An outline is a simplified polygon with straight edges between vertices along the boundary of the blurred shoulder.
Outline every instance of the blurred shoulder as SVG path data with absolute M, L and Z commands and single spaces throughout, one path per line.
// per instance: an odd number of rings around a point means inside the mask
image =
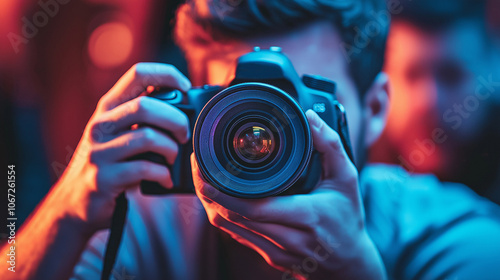
M 451 217 L 457 217 L 469 214 L 500 217 L 500 210 L 499 206 L 478 195 L 468 187 L 457 183 L 441 182 L 434 175 L 428 174 L 410 174 L 402 168 L 398 166 L 380 164 L 370 165 L 362 171 L 360 183 L 364 201 L 369 205 L 375 204 L 377 208 L 389 210 L 394 210 L 394 206 L 408 215 L 405 220 L 409 222 L 418 222 L 410 219 L 414 215 L 418 221 L 422 220 L 424 213 L 428 214 L 432 212 L 434 214 L 432 220 L 438 220 L 443 217 L 446 221 Z
M 366 214 L 366 222 L 369 233 L 379 249 L 389 272 L 392 277 L 402 279 L 410 278 L 427 279 L 445 278 L 451 275 L 469 276 L 479 272 L 487 276 L 492 275 L 488 272 L 500 264 L 500 207 L 486 199 L 481 197 L 462 184 L 440 182 L 434 175 L 410 174 L 398 166 L 376 165 L 369 166 L 363 170 L 360 183 Z

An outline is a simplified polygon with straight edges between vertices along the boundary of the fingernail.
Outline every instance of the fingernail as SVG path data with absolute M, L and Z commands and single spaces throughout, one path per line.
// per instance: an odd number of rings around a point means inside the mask
M 310 125 L 315 129 L 319 129 L 321 125 L 322 120 L 320 118 L 317 114 L 317 113 L 310 109 L 306 111 L 306 115 L 308 118 Z

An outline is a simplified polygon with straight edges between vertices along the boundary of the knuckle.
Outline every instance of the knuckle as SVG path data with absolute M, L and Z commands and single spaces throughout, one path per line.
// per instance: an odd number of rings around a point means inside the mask
M 97 190 L 103 190 L 101 189 L 109 184 L 108 179 L 109 175 L 108 177 L 107 173 L 101 169 L 97 169 L 96 173 L 95 174 L 95 178 Z
M 186 133 L 190 132 L 189 131 L 190 123 L 189 117 L 188 119 L 187 115 L 183 114 L 182 123 L 183 121 L 183 128 L 184 128 Z
M 214 226 L 219 227 L 222 225 L 223 225 L 224 220 L 221 216 L 216 213 L 211 213 L 213 214 L 209 215 L 209 219 L 210 223 Z
M 148 122 L 149 110 L 151 106 L 151 98 L 146 96 L 141 96 L 134 99 L 130 109 L 130 114 L 134 115 L 143 122 Z
M 100 119 L 96 119 L 89 123 L 88 131 L 89 133 L 90 139 L 95 142 L 99 142 L 103 140 L 104 136 L 104 133 L 102 128 L 105 126 L 105 121 L 104 121 Z
M 145 96 L 141 96 L 135 99 L 135 103 L 134 110 L 133 108 L 134 113 L 141 115 L 145 113 L 146 112 L 149 101 L 149 98 Z
M 226 215 L 228 220 L 235 222 L 240 221 L 242 220 L 242 216 L 232 211 L 228 210 L 224 211 L 226 212 L 225 215 Z
M 271 266 L 280 268 L 285 267 L 287 267 L 287 261 L 283 254 L 278 254 L 271 256 L 267 256 L 267 261 Z
M 303 211 L 303 215 L 302 220 L 307 221 L 305 225 L 309 232 L 315 233 L 318 228 L 320 228 L 321 220 L 322 215 L 325 210 L 326 209 L 318 209 L 322 207 L 316 207 L 317 204 L 309 203 L 305 203 L 302 205 Z
M 178 145 L 174 145 L 169 151 L 169 152 L 173 159 L 174 161 L 177 157 L 179 152 L 179 148 Z
M 266 217 L 265 213 L 263 213 L 263 211 L 259 209 L 253 208 L 250 209 L 242 212 L 241 215 L 248 219 L 256 221 L 264 221 Z
M 331 129 L 330 137 L 329 141 L 332 148 L 337 150 L 341 148 L 342 147 L 341 140 L 339 134 L 335 130 Z
M 130 68 L 129 72 L 130 71 L 134 79 L 139 79 L 143 77 L 143 73 L 144 63 L 136 63 Z
M 92 164 L 96 164 L 100 162 L 101 158 L 101 150 L 95 147 L 92 147 L 89 152 L 88 157 L 89 155 L 89 162 Z
M 171 181 L 172 179 L 171 177 L 171 173 L 169 168 L 165 168 L 164 172 L 164 176 L 166 180 L 170 180 Z
M 187 130 L 189 126 L 190 121 L 189 120 L 189 119 L 186 114 L 182 113 L 181 124 L 183 127 L 184 128 Z
M 309 251 L 310 242 L 311 243 L 315 243 L 310 241 L 310 239 L 302 237 L 304 236 L 297 234 L 293 236 L 295 238 L 290 238 L 288 239 L 290 248 L 293 248 L 297 252 L 303 255 L 310 255 L 308 251 Z
M 146 127 L 145 129 L 144 127 L 142 134 L 141 141 L 143 145 L 150 146 L 155 145 L 156 141 L 156 134 L 154 130 L 152 128 Z
M 164 64 L 165 70 L 170 73 L 173 72 L 178 71 L 176 67 L 171 64 Z
M 98 130 L 101 125 L 102 121 L 101 118 L 97 117 L 95 118 L 90 122 L 89 123 L 89 128 L 90 132 L 94 132 L 94 131 Z
M 175 142 L 173 146 L 172 152 L 175 158 L 177 158 L 177 157 L 179 153 L 179 147 Z
M 149 178 L 151 174 L 152 164 L 146 161 L 142 161 L 137 164 L 137 165 L 134 169 L 136 170 L 133 170 L 143 178 Z
M 183 142 L 187 142 L 189 135 L 190 131 L 189 130 L 189 120 L 188 122 L 187 117 L 184 117 L 184 119 L 183 123 L 179 129 L 179 132 L 182 136 L 181 141 Z
M 96 107 L 97 111 L 105 110 L 106 106 L 107 108 L 108 100 L 108 99 L 105 94 L 104 96 L 101 97 L 98 102 Z

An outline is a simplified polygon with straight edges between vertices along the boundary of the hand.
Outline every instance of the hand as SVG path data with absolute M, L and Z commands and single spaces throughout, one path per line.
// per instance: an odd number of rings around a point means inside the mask
M 126 189 L 137 186 L 141 180 L 155 181 L 167 188 L 172 186 L 169 170 L 165 166 L 142 160 L 127 160 L 132 156 L 148 152 L 153 152 L 163 155 L 170 164 L 174 162 L 178 152 L 178 143 L 186 143 L 190 137 L 189 124 L 186 115 L 175 107 L 150 97 L 143 96 L 137 97 L 149 86 L 162 86 L 176 88 L 186 92 L 192 85 L 174 66 L 157 63 L 140 63 L 135 65 L 123 75 L 110 91 L 103 96 L 99 102 L 96 110 L 88 123 L 78 146 L 67 168 L 49 196 L 57 205 L 57 209 L 62 211 L 72 218 L 83 221 L 87 230 L 94 231 L 109 226 L 114 208 L 116 197 Z M 138 129 L 130 130 L 136 123 L 141 125 Z M 166 130 L 171 136 L 167 135 Z
M 193 153 L 191 159 L 196 193 L 202 202 L 211 223 L 226 232 L 239 242 L 255 250 L 272 266 L 284 272 L 283 279 L 291 279 L 295 277 L 301 279 L 331 279 L 336 276 L 342 279 L 385 279 L 383 265 L 377 252 L 364 227 L 364 212 L 358 186 L 358 175 L 356 169 L 347 156 L 337 133 L 332 129 L 310 109 L 306 114 L 312 129 L 314 147 L 321 155 L 323 168 L 321 180 L 316 189 L 309 194 L 273 197 L 261 199 L 242 199 L 229 196 L 218 191 L 204 180 L 199 170 Z

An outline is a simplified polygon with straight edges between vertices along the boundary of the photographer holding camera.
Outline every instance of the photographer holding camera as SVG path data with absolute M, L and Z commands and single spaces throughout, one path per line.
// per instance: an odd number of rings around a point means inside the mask
M 158 63 L 137 63 L 101 98 L 66 171 L 19 233 L 17 253 L 21 262 L 15 273 L 0 272 L 2 279 L 80 279 L 95 279 L 100 274 L 107 231 L 100 231 L 110 226 L 116 199 L 125 190 L 130 201 L 128 217 L 114 275 L 121 273 L 142 279 L 380 279 L 494 278 L 498 264 L 500 227 L 498 207 L 477 196 L 463 186 L 451 184 L 444 186 L 431 176 L 411 176 L 397 168 L 386 166 L 363 166 L 365 151 L 379 136 L 384 128 L 390 88 L 387 76 L 381 71 L 389 18 L 383 1 L 243 1 L 221 11 L 221 2 L 199 0 L 181 6 L 177 15 L 176 34 L 189 62 L 191 78 L 195 85 L 211 84 L 228 85 L 234 76 L 236 59 L 252 50 L 253 45 L 267 48 L 280 45 L 298 74 L 319 75 L 335 81 L 338 100 L 346 109 L 355 161 L 361 176 L 346 151 L 341 136 L 320 117 L 322 106 L 305 113 L 313 144 L 321 159 L 321 179 L 309 193 L 251 199 L 234 196 L 221 191 L 203 172 L 199 159 L 191 155 L 192 173 L 196 194 L 145 197 L 137 189 L 142 180 L 156 182 L 168 190 L 174 188 L 172 167 L 178 157 L 180 144 L 186 144 L 192 137 L 190 119 L 178 107 L 143 94 L 149 86 L 174 88 L 185 93 L 192 88 L 190 81 L 172 66 Z M 159 164 L 137 156 L 149 152 L 162 155 L 167 164 Z M 360 36 L 369 38 L 361 45 Z

